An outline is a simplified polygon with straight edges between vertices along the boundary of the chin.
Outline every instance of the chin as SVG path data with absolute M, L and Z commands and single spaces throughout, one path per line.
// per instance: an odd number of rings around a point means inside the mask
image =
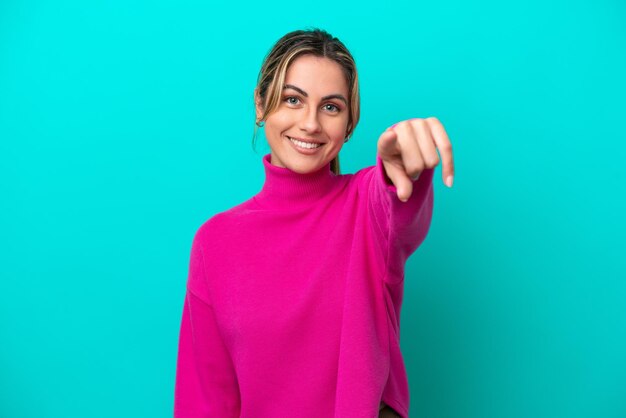
M 310 173 L 318 170 L 331 162 L 332 160 L 338 153 L 332 152 L 333 155 L 329 155 L 327 151 L 334 151 L 332 141 L 327 143 L 322 147 L 327 147 L 330 149 L 319 150 L 319 152 L 315 154 L 304 154 L 293 148 L 293 145 L 285 136 L 283 144 L 276 144 L 275 153 L 276 156 L 284 166 L 295 172 L 302 174 Z M 280 145 L 286 145 L 283 147 Z

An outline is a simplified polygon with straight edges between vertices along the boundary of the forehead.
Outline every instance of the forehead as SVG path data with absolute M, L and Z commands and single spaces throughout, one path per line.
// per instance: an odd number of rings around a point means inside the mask
M 290 65 L 287 71 L 286 76 L 285 83 L 295 85 L 303 89 L 310 95 L 316 95 L 323 96 L 329 94 L 339 93 L 348 94 L 348 87 L 346 78 L 340 65 L 334 61 L 324 57 L 319 57 L 311 55 L 304 55 L 295 59 Z

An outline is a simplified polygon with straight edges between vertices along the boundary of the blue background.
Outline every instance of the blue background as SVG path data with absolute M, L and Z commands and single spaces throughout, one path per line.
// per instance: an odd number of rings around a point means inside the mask
M 340 152 L 343 174 L 374 164 L 377 138 L 389 125 L 406 118 L 435 116 L 444 124 L 454 147 L 456 170 L 454 188 L 447 189 L 436 167 L 434 216 L 428 238 L 408 262 L 402 318 L 402 342 L 411 390 L 411 417 L 626 417 L 625 169 L 626 6 L 621 0 L 436 2 L 218 3 L 183 1 L 4 1 L 0 8 L 0 416 L 9 418 L 74 417 L 171 417 L 178 338 L 191 241 L 195 231 L 207 218 L 254 195 L 264 183 L 261 156 L 270 151 L 262 135 L 253 151 L 254 110 L 252 96 L 262 59 L 276 40 L 289 31 L 313 26 L 325 29 L 345 43 L 357 61 L 361 83 L 362 115 L 353 137 Z

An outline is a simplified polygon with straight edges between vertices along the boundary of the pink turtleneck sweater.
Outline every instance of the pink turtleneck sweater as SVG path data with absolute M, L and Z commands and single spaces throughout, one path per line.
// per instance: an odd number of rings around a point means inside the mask
M 409 401 L 408 381 L 400 347 L 400 312 L 403 295 L 405 262 L 426 237 L 430 225 L 433 206 L 433 169 L 424 170 L 414 184 L 413 194 L 406 203 L 398 199 L 395 186 L 386 181 L 382 160 L 377 156 L 375 165 L 366 167 L 353 174 L 334 175 L 328 165 L 313 173 L 302 174 L 270 164 L 270 153 L 262 157 L 265 173 L 264 186 L 254 197 L 205 221 L 197 230 L 193 238 L 180 332 L 175 388 L 174 418 L 229 417 L 257 418 L 296 417 L 301 418 L 340 417 L 377 418 L 381 400 L 404 417 L 408 417 Z

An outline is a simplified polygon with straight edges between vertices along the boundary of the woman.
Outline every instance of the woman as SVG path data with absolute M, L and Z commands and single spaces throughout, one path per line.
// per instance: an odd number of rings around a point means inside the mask
M 338 152 L 351 135 L 359 119 L 359 87 L 354 59 L 342 43 L 323 30 L 292 31 L 278 40 L 263 62 L 255 92 L 257 126 L 263 126 L 271 151 L 262 158 L 266 178 L 261 190 L 250 199 L 207 220 L 194 234 L 179 341 L 174 417 L 407 417 L 409 404 L 408 382 L 399 343 L 399 324 L 405 262 L 425 238 L 430 225 L 433 203 L 432 174 L 441 154 L 445 179 L 453 175 L 451 145 L 443 127 L 435 118 L 403 120 L 379 135 L 376 164 L 347 175 L 340 174 Z

